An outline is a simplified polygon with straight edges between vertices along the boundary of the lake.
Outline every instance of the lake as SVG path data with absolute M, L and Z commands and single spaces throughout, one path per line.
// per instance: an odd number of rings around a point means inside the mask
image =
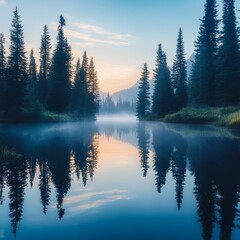
M 229 240 L 240 240 L 240 204 L 240 132 L 211 126 L 195 126 L 137 122 L 133 118 L 120 120 L 103 118 L 94 123 L 75 123 L 20 125 L 0 125 L 0 145 L 17 152 L 17 157 L 12 160 L 0 160 L 0 239 L 32 240 L 49 239 L 112 240 L 133 240 L 152 239 L 175 240 L 179 239 L 188 240 L 208 240 L 212 239 Z

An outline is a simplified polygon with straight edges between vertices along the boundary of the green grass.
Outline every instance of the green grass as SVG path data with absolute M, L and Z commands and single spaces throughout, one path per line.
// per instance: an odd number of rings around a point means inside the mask
M 240 107 L 236 107 L 208 108 L 192 108 L 188 107 L 190 108 L 185 108 L 178 112 L 171 114 L 167 115 L 162 119 L 160 119 L 164 122 L 172 123 L 201 124 L 212 124 L 229 127 L 239 128 L 240 126 Z

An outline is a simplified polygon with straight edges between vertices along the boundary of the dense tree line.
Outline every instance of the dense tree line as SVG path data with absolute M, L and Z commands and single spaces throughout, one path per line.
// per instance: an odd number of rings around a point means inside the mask
M 13 15 L 12 26 L 10 32 L 10 52 L 8 57 L 6 57 L 5 50 L 5 37 L 0 33 L 0 107 L 1 117 L 8 121 L 13 121 L 24 120 L 27 118 L 33 118 L 37 120 L 43 113 L 68 114 L 76 118 L 89 117 L 94 118 L 99 110 L 100 99 L 97 74 L 92 57 L 89 63 L 86 51 L 84 53 L 82 65 L 78 59 L 75 71 L 71 68 L 73 60 L 70 46 L 64 32 L 64 28 L 67 22 L 61 14 L 58 27 L 57 42 L 52 54 L 51 51 L 52 47 L 48 28 L 45 24 L 41 38 L 40 55 L 40 65 L 38 70 L 36 63 L 33 49 L 28 62 L 25 49 L 24 34 L 23 26 L 18 13 L 17 7 Z
M 144 92 L 138 100 L 137 105 L 137 115 L 139 119 L 156 118 L 161 118 L 170 113 L 178 111 L 187 106 L 204 107 L 234 106 L 239 104 L 240 96 L 240 56 L 239 29 L 237 25 L 237 20 L 235 6 L 235 0 L 223 0 L 223 15 L 222 20 L 218 19 L 218 6 L 216 0 L 206 0 L 204 8 L 204 16 L 201 20 L 199 31 L 199 35 L 195 43 L 195 59 L 193 63 L 189 79 L 187 78 L 186 61 L 185 56 L 183 34 L 180 28 L 177 43 L 176 55 L 171 70 L 167 65 L 167 58 L 160 44 L 157 52 L 156 67 L 154 71 L 154 92 L 152 97 L 151 110 L 146 109 L 145 113 L 139 110 L 144 108 L 144 100 L 149 94 L 149 90 L 145 88 L 142 84 L 139 84 L 139 93 Z M 221 22 L 222 29 L 219 28 Z
M 128 113 L 134 113 L 136 108 L 136 104 L 135 101 L 129 102 L 131 101 L 126 100 L 122 100 L 122 98 L 120 98 L 115 102 L 108 92 L 107 96 L 102 98 L 100 108 L 100 113 L 103 114 L 109 114 Z

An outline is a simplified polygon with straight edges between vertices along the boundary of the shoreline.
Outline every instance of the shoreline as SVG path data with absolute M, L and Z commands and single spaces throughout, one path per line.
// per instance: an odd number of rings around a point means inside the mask
M 237 107 L 223 107 L 219 108 L 215 107 L 203 108 L 188 107 L 183 109 L 178 112 L 166 115 L 166 116 L 159 120 L 165 123 L 191 124 L 210 125 L 229 128 L 236 129 L 240 129 L 240 108 L 239 106 Z M 155 121 L 154 118 L 153 121 Z

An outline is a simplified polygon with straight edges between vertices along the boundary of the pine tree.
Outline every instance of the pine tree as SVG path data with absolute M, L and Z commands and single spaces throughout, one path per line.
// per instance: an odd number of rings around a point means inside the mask
M 7 117 L 11 118 L 11 119 L 15 120 L 21 117 L 25 96 L 26 85 L 27 77 L 27 63 L 24 42 L 23 29 L 17 7 L 13 15 L 12 28 L 10 32 L 10 54 L 8 58 L 8 74 L 6 86 L 6 103 L 7 101 L 6 111 Z
M 5 109 L 5 101 L 6 94 L 5 96 L 6 86 L 6 66 L 5 49 L 4 45 L 5 43 L 5 39 L 3 34 L 0 34 L 0 112 L 2 113 Z
M 149 89 L 150 91 L 149 82 L 149 73 L 148 68 L 146 62 L 142 70 L 142 76 L 141 76 L 138 88 L 137 105 L 136 110 L 136 114 L 139 120 L 144 120 L 148 117 L 150 109 L 150 94 Z
M 190 101 L 192 104 L 210 106 L 214 105 L 214 93 L 216 81 L 216 64 L 218 48 L 218 38 L 219 32 L 218 28 L 219 26 L 220 20 L 217 19 L 217 4 L 216 0 L 206 0 L 205 7 L 205 14 L 201 22 L 198 39 L 195 43 L 195 49 L 196 57 L 195 62 L 193 66 L 191 75 L 190 80 Z
M 80 59 L 78 58 L 75 68 L 74 75 L 73 85 L 72 87 L 71 104 L 70 110 L 73 112 L 76 112 L 77 106 L 77 105 L 81 103 L 77 100 L 79 100 L 79 93 L 80 85 L 79 87 L 80 76 L 80 72 L 81 68 Z
M 66 38 L 65 38 L 63 29 L 66 24 L 64 17 L 61 14 L 59 23 L 58 30 L 57 44 L 53 54 L 52 63 L 50 73 L 50 80 L 48 96 L 47 101 L 47 105 L 48 109 L 54 112 L 59 113 L 63 113 L 69 107 L 71 90 L 71 85 L 70 81 L 71 75 L 71 62 L 72 58 L 71 53 L 71 49 Z
M 46 97 L 48 94 L 48 83 L 50 67 L 50 55 L 51 47 L 50 38 L 48 30 L 48 27 L 45 25 L 44 27 L 43 34 L 41 38 L 40 57 L 39 79 L 38 89 L 38 93 L 39 99 L 42 104 L 45 104 L 46 102 Z
M 175 110 L 177 111 L 183 108 L 187 105 L 187 75 L 186 64 L 184 48 L 183 36 L 181 28 L 180 28 L 178 37 L 177 44 L 176 58 L 175 58 L 172 70 L 172 80 L 174 85 L 175 91 Z
M 90 116 L 94 117 L 99 111 L 100 98 L 98 82 L 97 74 L 94 63 L 93 58 L 91 58 L 88 70 L 88 94 L 89 92 L 88 101 L 88 111 Z
M 235 0 L 224 0 L 223 13 L 223 30 L 221 34 L 221 45 L 219 51 L 219 55 L 217 65 L 218 73 L 217 77 L 216 92 L 216 104 L 223 106 L 235 105 L 239 103 L 240 93 L 239 89 L 240 87 L 240 82 L 239 75 L 240 77 L 239 56 L 239 42 L 237 25 L 237 21 L 235 11 Z
M 31 113 L 38 113 L 40 110 L 40 104 L 37 95 L 37 76 L 36 63 L 35 61 L 33 49 L 32 48 L 30 55 L 30 59 L 28 73 L 28 78 L 26 88 L 26 106 L 27 110 Z
M 157 53 L 156 68 L 154 71 L 154 91 L 152 99 L 153 104 L 152 105 L 152 115 L 159 118 L 169 113 L 173 110 L 173 91 L 171 81 L 170 72 L 167 66 L 167 60 L 166 55 L 163 51 L 160 43 Z
M 83 56 L 82 63 L 82 64 L 79 75 L 79 79 L 75 85 L 76 90 L 76 97 L 75 101 L 76 111 L 78 114 L 78 115 L 85 116 L 87 115 L 88 101 L 89 94 L 88 89 L 88 59 L 86 51 L 85 51 Z
M 219 31 L 218 29 L 220 21 L 217 18 L 217 4 L 216 0 L 207 0 L 205 7 L 205 15 L 202 21 L 202 27 L 200 39 L 200 51 L 199 49 L 200 55 L 200 92 L 199 99 L 201 105 L 210 105 L 210 106 L 214 105 L 214 88 L 216 80 L 216 63 L 218 47 L 218 37 Z
M 194 61 L 192 65 L 191 72 L 189 80 L 188 89 L 188 104 L 192 106 L 196 106 L 199 105 L 199 89 L 200 89 L 199 85 L 200 81 L 199 76 L 199 54 L 197 49 L 195 52 L 195 57 Z

